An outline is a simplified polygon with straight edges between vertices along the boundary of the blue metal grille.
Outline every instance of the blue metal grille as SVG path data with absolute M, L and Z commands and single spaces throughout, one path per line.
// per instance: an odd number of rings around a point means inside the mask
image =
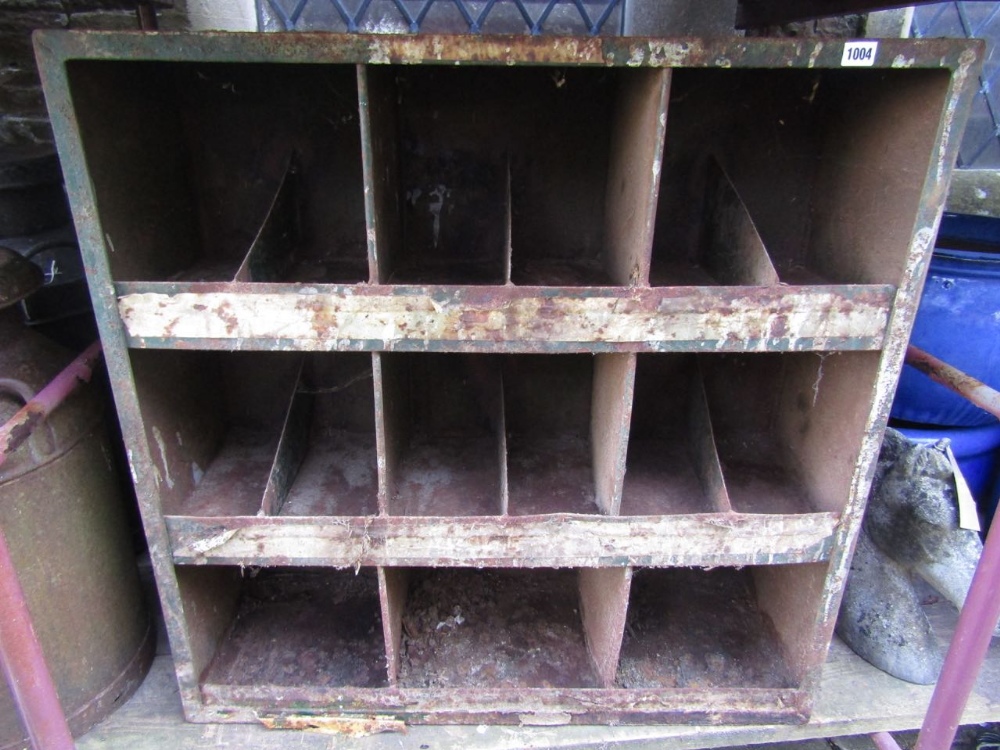
M 624 16 L 623 10 L 626 0 L 352 0 L 257 0 L 258 27 L 264 31 L 325 30 L 352 32 L 506 33 L 555 34 L 620 34 Z
M 968 2 L 948 2 L 915 7 L 911 33 L 916 38 L 933 37 L 983 38 L 987 40 L 987 49 L 979 90 L 974 99 L 960 149 L 958 166 L 967 168 L 1000 169 L 1000 102 L 994 89 L 1000 75 L 1000 55 L 997 51 L 997 43 L 1000 39 L 1000 3 Z

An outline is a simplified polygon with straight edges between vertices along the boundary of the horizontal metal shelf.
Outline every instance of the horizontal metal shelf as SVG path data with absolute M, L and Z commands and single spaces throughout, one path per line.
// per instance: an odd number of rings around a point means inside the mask
M 233 686 L 204 683 L 201 689 L 205 702 L 188 715 L 196 722 L 230 721 L 263 722 L 276 728 L 309 726 L 308 716 L 316 710 L 346 718 L 360 714 L 388 730 L 402 722 L 433 724 L 473 723 L 542 726 L 610 723 L 670 723 L 711 724 L 743 722 L 749 712 L 767 724 L 794 724 L 804 722 L 812 705 L 807 689 L 730 688 L 617 690 L 613 689 L 400 689 L 322 688 L 310 685 L 282 686 Z
M 488 351 L 496 353 L 535 352 L 542 353 L 597 352 L 880 350 L 896 291 L 891 285 L 831 285 L 752 287 L 497 287 L 203 283 L 124 282 L 114 285 L 130 347 L 236 350 L 375 351 Z
M 672 516 L 610 517 L 563 514 L 514 517 L 255 517 L 251 516 L 219 517 L 165 516 L 175 564 L 334 566 L 477 566 L 510 567 L 730 566 L 820 562 L 828 559 L 841 516 L 837 512 L 793 514 L 710 513 Z M 442 539 L 448 539 L 447 552 L 442 552 Z

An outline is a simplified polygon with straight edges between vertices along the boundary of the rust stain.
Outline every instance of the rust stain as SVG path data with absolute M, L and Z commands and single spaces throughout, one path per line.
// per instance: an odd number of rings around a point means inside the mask
M 405 722 L 397 719 L 381 716 L 367 716 L 363 717 L 299 714 L 300 715 L 261 716 L 258 721 L 268 729 L 279 729 L 302 730 L 325 734 L 330 734 L 356 738 L 369 736 L 382 733 L 408 733 Z

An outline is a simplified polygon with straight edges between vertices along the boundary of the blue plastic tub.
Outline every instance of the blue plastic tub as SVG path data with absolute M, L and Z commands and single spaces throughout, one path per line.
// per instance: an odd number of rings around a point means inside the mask
M 939 248 L 934 253 L 911 337 L 914 345 L 996 388 L 1000 386 L 1000 253 Z M 997 424 L 995 418 L 912 368 L 904 366 L 891 412 L 892 418 L 915 423 L 948 426 L 971 426 Z
M 953 452 L 978 506 L 981 516 L 987 524 L 994 514 L 1000 489 L 1000 421 L 990 425 L 973 427 L 943 427 L 928 425 L 891 425 L 910 439 L 919 442 L 934 442 L 942 438 L 950 439 Z

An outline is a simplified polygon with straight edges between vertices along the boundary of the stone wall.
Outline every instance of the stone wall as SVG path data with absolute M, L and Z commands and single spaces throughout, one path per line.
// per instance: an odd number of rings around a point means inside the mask
M 31 32 L 36 29 L 84 29 L 105 30 L 136 29 L 138 25 L 135 3 L 128 0 L 4 0 L 0 5 L 0 147 L 16 147 L 24 145 L 50 143 L 52 136 L 31 43 Z M 160 30 L 182 30 L 188 26 L 185 0 L 157 3 L 157 16 Z

